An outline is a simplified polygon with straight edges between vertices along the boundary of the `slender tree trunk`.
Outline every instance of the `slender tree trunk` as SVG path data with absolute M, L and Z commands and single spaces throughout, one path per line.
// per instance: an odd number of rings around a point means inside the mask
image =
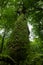
M 0 53 L 2 53 L 3 49 L 4 42 L 5 34 L 5 30 L 2 38 L 1 48 Z

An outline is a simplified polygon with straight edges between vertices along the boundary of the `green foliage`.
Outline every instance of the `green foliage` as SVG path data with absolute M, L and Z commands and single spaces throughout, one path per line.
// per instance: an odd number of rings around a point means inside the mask
M 16 65 L 20 65 L 18 64 L 23 65 L 42 65 L 43 60 L 42 62 L 43 58 L 42 54 L 43 56 L 43 0 L 0 0 L 0 29 L 4 29 L 4 33 L 3 31 L 2 36 L 0 34 L 0 48 L 2 48 L 2 52 L 1 50 L 2 53 L 0 54 L 7 54 L 13 58 L 16 62 Z M 29 40 L 29 35 L 30 33 L 27 26 L 27 22 L 28 20 L 30 24 L 31 23 L 33 27 L 32 32 L 33 30 L 33 35 L 35 35 L 35 37 L 32 42 L 30 41 Z M 4 64 L 4 65 L 6 65 L 6 61 L 5 64 L 4 63 L 3 61 L 1 62 L 0 63 L 1 64 L 2 65 Z M 41 54 L 42 57 L 41 58 L 40 56 Z M 2 64 L 1 63 L 3 63 L 3 64 Z

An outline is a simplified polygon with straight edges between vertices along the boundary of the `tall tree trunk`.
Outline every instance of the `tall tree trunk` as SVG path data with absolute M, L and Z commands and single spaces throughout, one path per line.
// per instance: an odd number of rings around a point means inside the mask
M 0 53 L 2 53 L 3 49 L 4 42 L 5 34 L 5 30 L 2 38 L 1 48 Z

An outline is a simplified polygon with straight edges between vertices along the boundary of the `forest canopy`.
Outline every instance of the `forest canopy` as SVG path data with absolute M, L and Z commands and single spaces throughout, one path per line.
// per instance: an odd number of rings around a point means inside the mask
M 43 0 L 0 0 L 0 65 L 43 65 Z M 32 40 L 31 38 L 32 36 Z

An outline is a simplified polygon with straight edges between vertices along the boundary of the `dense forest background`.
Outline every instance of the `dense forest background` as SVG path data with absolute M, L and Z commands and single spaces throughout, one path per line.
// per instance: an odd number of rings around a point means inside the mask
M 43 65 L 43 0 L 0 0 L 0 65 Z

